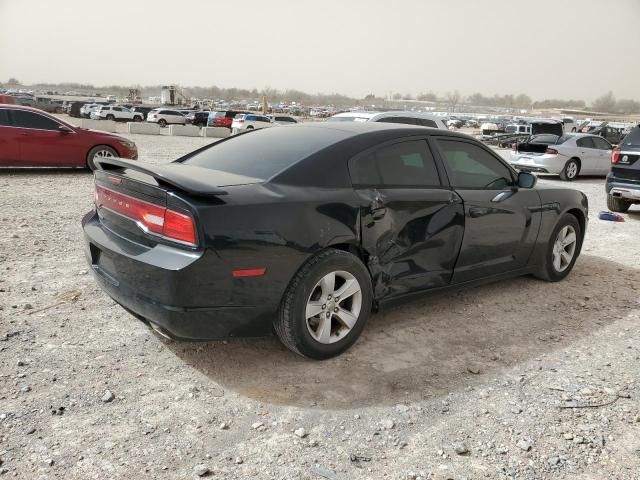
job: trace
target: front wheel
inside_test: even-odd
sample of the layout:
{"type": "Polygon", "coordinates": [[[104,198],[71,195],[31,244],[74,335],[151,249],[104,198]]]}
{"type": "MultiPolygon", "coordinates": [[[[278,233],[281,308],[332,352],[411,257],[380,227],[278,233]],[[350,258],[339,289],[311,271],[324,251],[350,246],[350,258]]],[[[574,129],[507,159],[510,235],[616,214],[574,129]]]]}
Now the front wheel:
{"type": "Polygon", "coordinates": [[[548,244],[543,266],[537,277],[550,282],[556,282],[565,278],[571,271],[579,255],[582,244],[582,233],[580,225],[576,217],[570,214],[565,214],[559,221],[553,231],[548,244]]]}
{"type": "Polygon", "coordinates": [[[159,126],[163,128],[166,127],[167,123],[165,119],[160,119],[158,122],[159,126]]]}
{"type": "Polygon", "coordinates": [[[569,159],[566,163],[563,169],[560,173],[560,179],[566,181],[573,181],[578,175],[580,168],[579,162],[575,159],[569,159]]]}
{"type": "Polygon", "coordinates": [[[293,352],[312,359],[327,359],[340,354],[348,349],[359,337],[371,312],[372,300],[372,289],[370,275],[363,263],[355,255],[339,250],[329,249],[320,253],[307,262],[294,277],[284,295],[278,315],[274,323],[275,330],[282,343],[293,352]]]}
{"type": "Polygon", "coordinates": [[[92,171],[96,169],[95,159],[103,158],[114,158],[118,157],[118,153],[111,147],[104,145],[94,147],[90,150],[87,156],[87,167],[92,171]]]}
{"type": "Polygon", "coordinates": [[[115,119],[114,115],[110,115],[112,114],[108,115],[107,115],[106,119],[112,121],[116,120],[115,119]]]}
{"type": "Polygon", "coordinates": [[[631,202],[620,197],[615,197],[609,193],[607,196],[607,208],[613,212],[622,213],[626,213],[629,209],[632,203],[631,202]]]}

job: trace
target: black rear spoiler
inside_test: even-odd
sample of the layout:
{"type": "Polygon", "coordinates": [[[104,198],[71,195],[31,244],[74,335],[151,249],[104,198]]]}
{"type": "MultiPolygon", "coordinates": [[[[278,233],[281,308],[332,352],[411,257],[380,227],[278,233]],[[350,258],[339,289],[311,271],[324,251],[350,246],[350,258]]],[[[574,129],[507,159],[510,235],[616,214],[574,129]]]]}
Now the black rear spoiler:
{"type": "Polygon", "coordinates": [[[226,195],[229,193],[214,184],[222,180],[215,177],[215,171],[187,165],[180,163],[154,164],[117,158],[95,158],[94,161],[100,170],[121,173],[125,170],[131,170],[151,176],[161,185],[175,188],[195,196],[215,196],[226,195]]]}

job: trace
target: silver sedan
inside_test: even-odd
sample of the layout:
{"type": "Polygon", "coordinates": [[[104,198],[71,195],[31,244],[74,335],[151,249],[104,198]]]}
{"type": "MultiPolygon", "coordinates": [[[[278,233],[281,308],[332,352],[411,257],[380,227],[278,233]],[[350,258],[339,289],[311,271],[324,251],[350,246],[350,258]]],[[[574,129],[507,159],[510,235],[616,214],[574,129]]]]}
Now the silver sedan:
{"type": "Polygon", "coordinates": [[[612,149],[612,145],[602,137],[588,134],[565,134],[561,136],[546,134],[532,136],[529,142],[519,144],[511,152],[510,162],[513,167],[519,170],[560,175],[563,180],[573,180],[579,175],[607,175],[610,168],[612,149]]]}

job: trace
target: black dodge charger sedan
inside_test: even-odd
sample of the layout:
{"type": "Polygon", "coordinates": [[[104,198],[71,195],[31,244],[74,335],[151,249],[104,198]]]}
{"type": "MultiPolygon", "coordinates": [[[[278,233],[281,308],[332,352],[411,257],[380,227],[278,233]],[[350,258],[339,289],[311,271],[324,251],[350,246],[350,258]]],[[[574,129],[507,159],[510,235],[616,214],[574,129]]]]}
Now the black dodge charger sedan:
{"type": "Polygon", "coordinates": [[[536,176],[516,172],[492,150],[468,136],[426,127],[373,123],[330,123],[277,127],[242,134],[199,149],[171,163],[162,165],[102,158],[95,173],[95,208],[83,218],[87,258],[101,287],[129,312],[169,337],[182,340],[203,340],[267,334],[273,330],[288,348],[307,357],[322,359],[341,354],[357,340],[372,310],[414,294],[481,283],[529,273],[548,281],[559,281],[570,273],[580,252],[588,217],[587,197],[581,192],[563,188],[535,188],[536,176]]]}

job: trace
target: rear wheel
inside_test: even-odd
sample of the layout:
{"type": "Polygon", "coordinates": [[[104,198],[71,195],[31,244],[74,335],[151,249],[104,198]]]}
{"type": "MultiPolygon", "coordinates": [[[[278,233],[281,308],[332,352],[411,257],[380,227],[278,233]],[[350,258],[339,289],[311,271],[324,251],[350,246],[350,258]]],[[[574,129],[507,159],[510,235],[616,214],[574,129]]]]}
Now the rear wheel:
{"type": "Polygon", "coordinates": [[[96,169],[95,159],[106,158],[114,158],[118,157],[118,153],[112,148],[108,146],[104,145],[100,145],[92,148],[89,152],[87,156],[87,167],[92,171],[96,169]]]}
{"type": "Polygon", "coordinates": [[[371,312],[372,298],[371,280],[368,271],[364,265],[355,255],[339,250],[330,249],[322,252],[306,263],[294,277],[284,295],[277,319],[274,323],[276,333],[285,346],[298,354],[315,359],[325,359],[338,355],[348,349],[357,339],[361,333],[371,312]]]}
{"type": "Polygon", "coordinates": [[[254,127],[250,125],[245,129],[249,130],[253,130],[254,128],[254,127]]]}
{"type": "Polygon", "coordinates": [[[166,127],[167,123],[165,119],[160,119],[158,122],[158,123],[162,128],[166,127]]]}
{"type": "Polygon", "coordinates": [[[607,196],[607,208],[613,212],[624,213],[628,211],[632,203],[631,202],[620,197],[615,197],[609,193],[607,196]]]}
{"type": "Polygon", "coordinates": [[[142,121],[142,117],[138,116],[134,116],[133,118],[134,122],[140,122],[142,121]]]}
{"type": "Polygon", "coordinates": [[[579,222],[575,216],[570,214],[565,214],[559,221],[550,237],[543,266],[537,277],[550,282],[555,282],[564,279],[571,271],[579,255],[582,243],[582,233],[579,222]]]}
{"type": "Polygon", "coordinates": [[[580,169],[580,164],[578,160],[573,158],[568,160],[565,165],[563,169],[560,173],[560,179],[566,181],[573,181],[578,176],[580,169]]]}
{"type": "Polygon", "coordinates": [[[110,114],[108,115],[107,115],[106,119],[109,120],[113,121],[115,119],[114,115],[110,114]]]}

